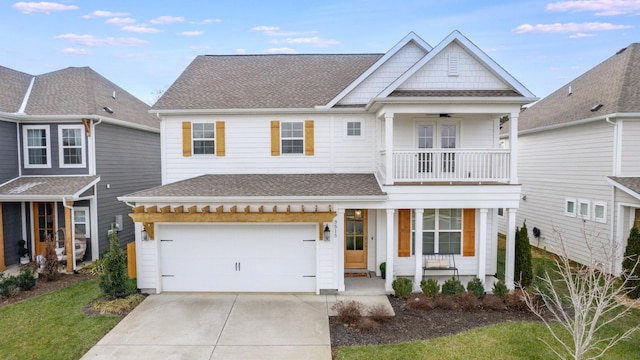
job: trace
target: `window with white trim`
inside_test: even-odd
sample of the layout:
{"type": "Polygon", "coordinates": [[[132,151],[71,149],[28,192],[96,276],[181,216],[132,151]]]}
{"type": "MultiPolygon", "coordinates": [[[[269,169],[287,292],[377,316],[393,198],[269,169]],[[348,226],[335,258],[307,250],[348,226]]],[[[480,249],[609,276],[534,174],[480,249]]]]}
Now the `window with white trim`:
{"type": "Polygon", "coordinates": [[[606,202],[596,201],[594,201],[593,206],[593,215],[594,221],[602,223],[606,223],[607,210],[607,206],[606,202]]]}
{"type": "Polygon", "coordinates": [[[281,150],[282,154],[304,154],[304,122],[281,122],[281,150]]]}
{"type": "Polygon", "coordinates": [[[360,137],[362,134],[361,127],[362,125],[360,121],[348,121],[347,124],[347,136],[352,137],[360,137]]]}
{"type": "Polygon", "coordinates": [[[581,199],[579,199],[578,202],[577,212],[577,216],[583,219],[584,220],[589,220],[590,218],[590,210],[591,204],[589,200],[581,199]]]}
{"type": "Polygon", "coordinates": [[[51,145],[49,133],[50,127],[47,125],[23,125],[23,134],[24,164],[25,168],[51,168],[51,160],[50,153],[51,145]]]}
{"type": "MultiPolygon", "coordinates": [[[[443,254],[453,254],[460,255],[462,252],[462,209],[424,209],[423,216],[423,232],[422,236],[423,248],[423,255],[436,253],[443,254]]],[[[414,245],[415,237],[415,214],[412,210],[412,254],[416,254],[414,245]]]]}
{"type": "Polygon", "coordinates": [[[566,216],[576,217],[576,199],[574,198],[566,198],[565,201],[565,207],[564,211],[566,216]]]}
{"type": "Polygon", "coordinates": [[[75,225],[75,229],[84,234],[88,239],[90,236],[90,232],[89,211],[89,207],[74,207],[73,212],[73,220],[75,225]]]}
{"type": "Polygon", "coordinates": [[[59,166],[62,168],[76,168],[85,166],[85,138],[83,132],[85,128],[81,125],[60,125],[58,131],[59,159],[59,166]]]}
{"type": "Polygon", "coordinates": [[[195,155],[215,155],[215,123],[192,123],[192,131],[193,153],[195,155]]]}

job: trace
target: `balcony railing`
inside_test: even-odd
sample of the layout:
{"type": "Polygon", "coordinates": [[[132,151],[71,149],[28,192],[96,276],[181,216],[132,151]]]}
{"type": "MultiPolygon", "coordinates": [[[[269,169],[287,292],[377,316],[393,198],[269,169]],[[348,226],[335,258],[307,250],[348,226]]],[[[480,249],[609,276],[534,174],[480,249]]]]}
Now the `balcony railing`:
{"type": "MultiPolygon", "coordinates": [[[[510,178],[510,151],[506,149],[420,149],[416,150],[394,150],[392,162],[393,166],[391,173],[386,175],[391,177],[394,183],[405,182],[440,182],[444,181],[453,182],[508,182],[510,178]]],[[[383,165],[386,154],[383,153],[381,159],[383,165]]]]}

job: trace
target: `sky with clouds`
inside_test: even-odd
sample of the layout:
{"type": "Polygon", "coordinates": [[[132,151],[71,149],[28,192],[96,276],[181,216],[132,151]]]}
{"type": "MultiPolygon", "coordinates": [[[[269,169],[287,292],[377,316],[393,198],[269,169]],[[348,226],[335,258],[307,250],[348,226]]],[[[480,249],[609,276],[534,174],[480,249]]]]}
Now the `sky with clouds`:
{"type": "Polygon", "coordinates": [[[640,0],[541,1],[415,0],[315,0],[223,1],[157,0],[153,1],[95,0],[65,0],[37,2],[0,0],[0,65],[34,75],[74,66],[88,66],[147,103],[175,80],[196,55],[210,54],[331,53],[385,53],[412,30],[433,47],[455,29],[461,32],[539,97],[545,96],[633,42],[640,42],[640,0]]]}

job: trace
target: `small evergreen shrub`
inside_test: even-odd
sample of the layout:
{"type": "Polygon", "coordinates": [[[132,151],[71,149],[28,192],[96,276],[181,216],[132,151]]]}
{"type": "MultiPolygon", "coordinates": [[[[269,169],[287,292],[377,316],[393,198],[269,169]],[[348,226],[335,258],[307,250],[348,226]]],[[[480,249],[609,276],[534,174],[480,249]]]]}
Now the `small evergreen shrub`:
{"type": "Polygon", "coordinates": [[[498,282],[494,283],[492,291],[494,295],[498,296],[500,299],[505,300],[509,292],[508,288],[503,280],[499,280],[498,282]]]}
{"type": "Polygon", "coordinates": [[[532,260],[531,250],[526,223],[525,221],[520,229],[516,228],[515,241],[515,262],[514,267],[515,272],[514,275],[516,280],[521,288],[526,288],[531,285],[533,277],[532,260]]]}
{"type": "Polygon", "coordinates": [[[113,232],[109,235],[110,241],[110,249],[104,256],[103,267],[104,265],[104,272],[100,277],[100,287],[104,294],[110,296],[117,298],[121,298],[127,296],[129,292],[129,280],[127,270],[127,265],[126,256],[120,247],[118,238],[115,232],[113,232]]]}
{"type": "Polygon", "coordinates": [[[471,281],[468,282],[467,287],[467,292],[468,292],[472,294],[477,298],[479,298],[483,296],[485,292],[484,285],[480,279],[478,277],[474,277],[471,281]]]}
{"type": "Polygon", "coordinates": [[[21,268],[19,275],[16,278],[16,283],[21,289],[25,290],[29,290],[33,288],[36,284],[36,279],[33,272],[30,267],[26,266],[21,268]]]}
{"type": "Polygon", "coordinates": [[[479,299],[473,293],[467,292],[456,296],[456,304],[458,309],[469,312],[476,311],[480,309],[481,303],[479,299]]]}
{"type": "Polygon", "coordinates": [[[402,299],[406,299],[411,293],[413,289],[413,283],[411,279],[405,278],[398,278],[392,282],[392,287],[394,291],[396,297],[402,299]]]}
{"type": "Polygon", "coordinates": [[[437,280],[432,278],[429,278],[429,279],[421,281],[420,286],[422,290],[423,293],[428,297],[433,297],[439,293],[440,291],[440,285],[439,285],[437,280]]]}
{"type": "Polygon", "coordinates": [[[625,276],[627,281],[627,285],[630,291],[627,295],[632,299],[636,299],[640,298],[640,265],[636,266],[637,263],[640,257],[640,230],[634,226],[630,231],[624,255],[625,257],[622,264],[623,270],[623,276],[625,276]],[[635,265],[635,271],[632,271],[635,265]]]}
{"type": "Polygon", "coordinates": [[[363,309],[363,305],[356,301],[353,300],[349,301],[339,301],[334,304],[332,308],[337,314],[336,316],[339,323],[347,325],[355,325],[359,320],[362,316],[363,309]]]}
{"type": "Polygon", "coordinates": [[[9,276],[5,277],[4,273],[0,273],[0,298],[9,298],[16,295],[19,292],[20,288],[17,283],[17,278],[14,276],[9,276]]]}
{"type": "Polygon", "coordinates": [[[454,277],[453,277],[449,279],[445,281],[445,282],[442,286],[442,294],[447,295],[456,295],[461,294],[465,292],[465,288],[464,287],[460,281],[454,277]]]}

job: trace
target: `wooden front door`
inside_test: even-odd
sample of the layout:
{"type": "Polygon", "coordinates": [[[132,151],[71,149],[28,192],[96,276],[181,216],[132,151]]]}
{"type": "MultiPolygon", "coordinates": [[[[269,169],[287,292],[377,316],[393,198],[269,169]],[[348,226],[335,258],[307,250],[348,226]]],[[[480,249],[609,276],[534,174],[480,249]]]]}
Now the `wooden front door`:
{"type": "Polygon", "coordinates": [[[367,269],[367,210],[357,209],[347,209],[345,212],[345,269],[367,269]]]}
{"type": "Polygon", "coordinates": [[[55,221],[55,202],[41,202],[39,203],[33,203],[34,229],[35,255],[43,255],[46,247],[47,235],[50,235],[54,240],[56,226],[55,221]]]}

